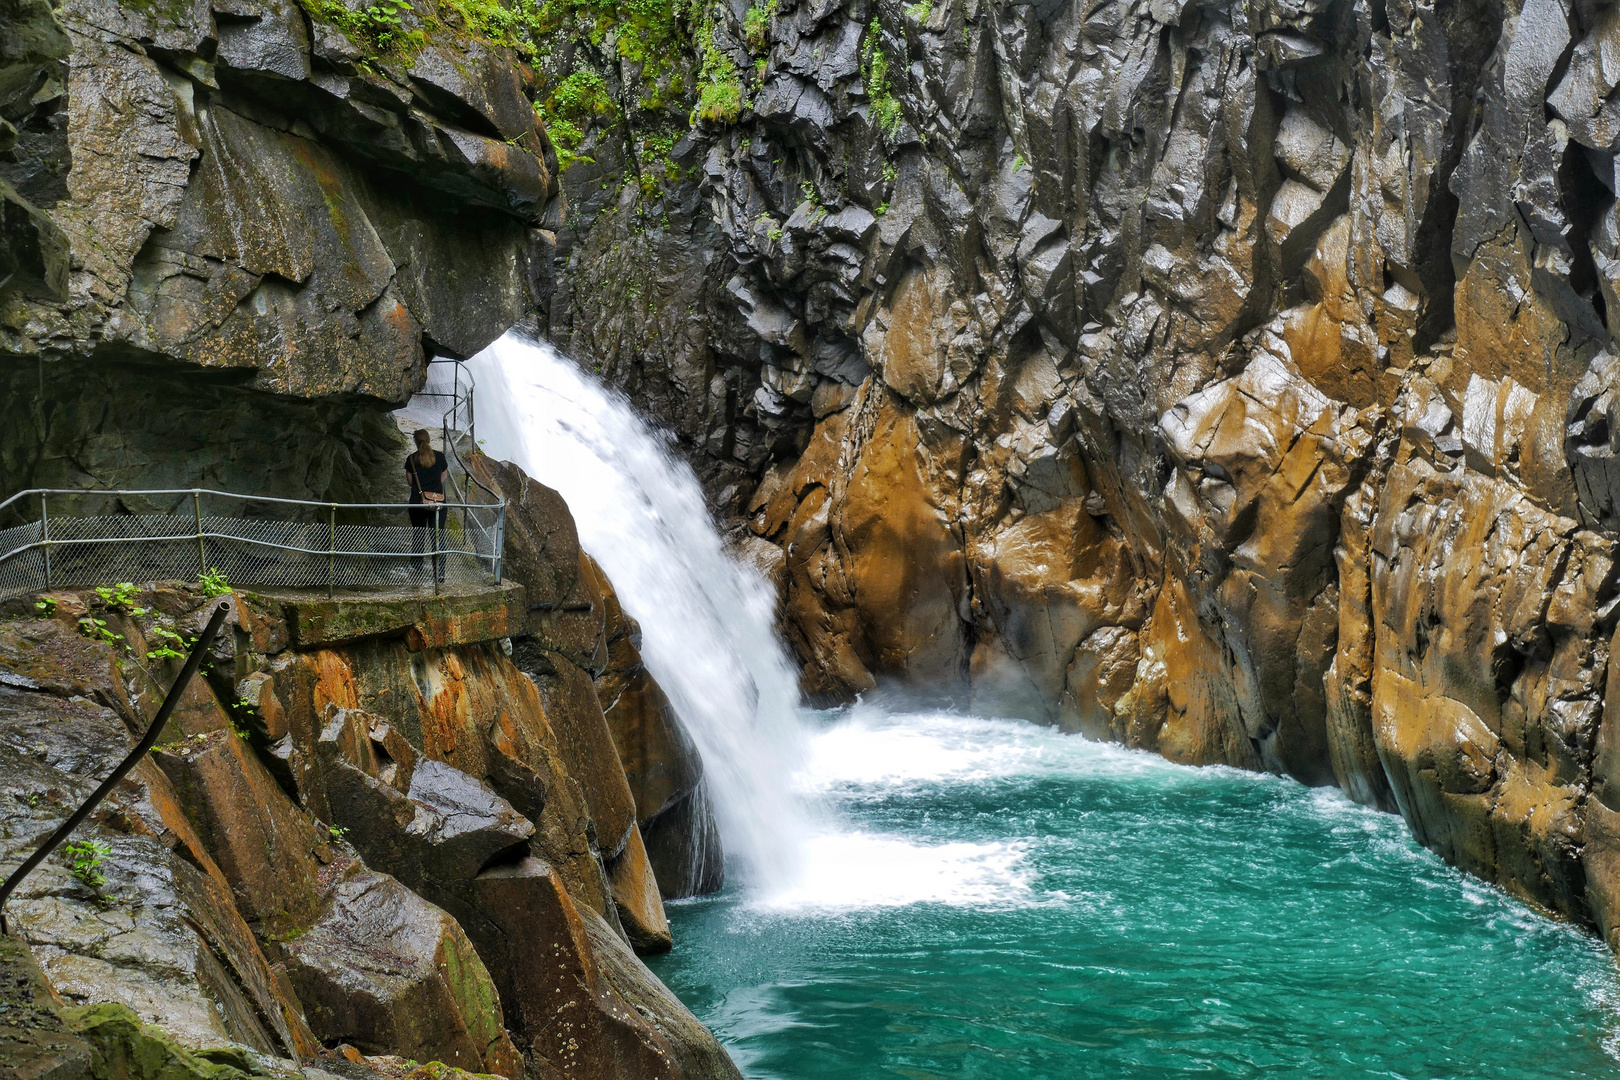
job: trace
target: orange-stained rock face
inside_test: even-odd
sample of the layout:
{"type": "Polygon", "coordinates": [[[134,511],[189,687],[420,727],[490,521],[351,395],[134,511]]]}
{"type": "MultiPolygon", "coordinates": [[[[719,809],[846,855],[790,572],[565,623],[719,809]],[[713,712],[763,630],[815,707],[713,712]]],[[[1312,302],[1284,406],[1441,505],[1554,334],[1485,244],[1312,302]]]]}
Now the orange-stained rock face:
{"type": "MultiPolygon", "coordinates": [[[[483,640],[489,613],[509,606],[511,589],[459,595],[452,643],[412,649],[412,621],[386,623],[386,600],[259,603],[218,646],[185,698],[204,731],[171,730],[155,760],[143,761],[93,829],[110,840],[139,931],[122,946],[168,957],[156,967],[109,955],[93,888],[65,886],[60,865],[19,896],[11,913],[31,939],[50,948],[49,978],[73,1002],[119,1001],[196,1049],[231,1041],[263,1052],[308,1058],[343,1043],[363,1066],[365,1054],[438,1061],[467,1073],[735,1078],[736,1071],[713,1038],[633,956],[671,948],[657,871],[639,825],[637,803],[590,672],[544,649],[545,670],[521,671],[501,640],[483,640]],[[283,619],[303,616],[301,604],[333,626],[372,626],[368,634],[297,650],[283,619]],[[527,865],[545,869],[511,895],[481,885],[527,865]],[[541,978],[523,966],[558,967],[570,974],[541,978]],[[567,1005],[561,1028],[548,1010],[567,1005]]],[[[0,660],[16,668],[0,691],[0,774],[29,819],[56,820],[124,751],[160,698],[166,672],[131,662],[158,627],[192,626],[206,601],[191,591],[156,589],[151,607],[117,612],[114,643],[76,627],[98,598],[63,592],[55,609],[0,624],[0,660]]],[[[665,855],[712,827],[695,753],[684,739],[633,648],[634,626],[613,603],[615,676],[600,672],[628,729],[672,723],[635,758],[643,791],[663,793],[647,818],[665,855]]],[[[596,620],[606,626],[612,586],[591,568],[596,620]]],[[[672,889],[696,891],[687,866],[666,857],[672,889]]],[[[605,631],[590,652],[610,653],[605,631]]],[[[719,860],[717,840],[699,851],[719,860]]]]}

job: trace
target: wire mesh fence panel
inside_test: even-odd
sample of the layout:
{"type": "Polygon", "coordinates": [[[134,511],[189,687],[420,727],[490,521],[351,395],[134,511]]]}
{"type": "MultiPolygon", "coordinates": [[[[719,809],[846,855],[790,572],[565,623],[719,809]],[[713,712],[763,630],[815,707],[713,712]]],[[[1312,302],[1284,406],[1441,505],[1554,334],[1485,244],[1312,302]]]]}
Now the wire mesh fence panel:
{"type": "MultiPolygon", "coordinates": [[[[498,582],[505,506],[447,506],[437,511],[420,507],[317,504],[213,492],[187,492],[174,513],[59,516],[0,530],[0,599],[55,586],[95,586],[123,581],[194,580],[206,571],[219,573],[233,584],[297,588],[413,590],[450,585],[474,585],[498,582]],[[204,504],[268,505],[297,520],[202,513],[204,504]],[[353,519],[394,523],[355,524],[353,519]]],[[[101,492],[109,500],[133,493],[101,492]]],[[[86,493],[73,493],[82,507],[86,493]]]]}
{"type": "Polygon", "coordinates": [[[233,584],[299,588],[416,590],[500,582],[505,501],[479,480],[466,463],[477,447],[473,436],[473,380],[460,361],[439,361],[429,365],[426,382],[404,413],[439,431],[451,468],[446,492],[454,505],[338,504],[198,489],[88,491],[28,490],[0,502],[0,521],[27,518],[37,512],[42,519],[0,529],[0,599],[55,586],[92,586],[126,581],[189,580],[214,571],[233,584]]]}
{"type": "Polygon", "coordinates": [[[7,597],[37,590],[46,579],[45,554],[43,548],[31,547],[42,539],[41,523],[34,522],[0,530],[0,596],[7,597]]]}

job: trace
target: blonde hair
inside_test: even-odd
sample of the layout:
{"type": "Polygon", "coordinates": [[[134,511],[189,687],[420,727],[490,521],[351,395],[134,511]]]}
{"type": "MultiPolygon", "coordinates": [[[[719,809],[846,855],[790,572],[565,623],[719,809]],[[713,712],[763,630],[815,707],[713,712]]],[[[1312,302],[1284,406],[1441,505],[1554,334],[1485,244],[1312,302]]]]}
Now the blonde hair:
{"type": "Polygon", "coordinates": [[[426,429],[417,429],[413,435],[413,440],[419,445],[431,445],[431,433],[426,429]]]}

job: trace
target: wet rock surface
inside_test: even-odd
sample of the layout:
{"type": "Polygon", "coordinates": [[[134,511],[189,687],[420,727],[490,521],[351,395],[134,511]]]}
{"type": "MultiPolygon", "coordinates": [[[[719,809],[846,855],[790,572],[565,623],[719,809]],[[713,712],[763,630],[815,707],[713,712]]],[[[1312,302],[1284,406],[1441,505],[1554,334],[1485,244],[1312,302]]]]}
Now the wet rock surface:
{"type": "Polygon", "coordinates": [[[553,151],[526,94],[514,54],[447,26],[435,5],[409,9],[435,27],[409,50],[383,52],[350,21],[349,34],[290,0],[157,7],[97,0],[59,6],[16,0],[0,16],[0,393],[17,421],[0,448],[23,487],[218,487],[294,497],[370,501],[403,485],[392,460],[404,453],[385,411],[421,386],[428,356],[472,354],[523,316],[535,299],[532,264],[551,242],[540,227],[557,192],[553,151]],[[268,468],[261,449],[273,441],[285,468],[268,468]]]}
{"type": "MultiPolygon", "coordinates": [[[[1617,22],[1606,8],[1558,1],[1498,4],[831,5],[783,1],[751,12],[721,11],[696,52],[736,73],[740,107],[669,125],[644,107],[596,119],[562,185],[571,205],[539,327],[625,390],[644,413],[675,432],[743,553],[778,583],[782,625],[811,699],[840,702],[879,686],[1156,750],[1176,760],[1274,770],[1405,815],[1425,844],[1537,904],[1615,933],[1616,871],[1609,652],[1615,629],[1615,288],[1614,81],[1604,73],[1617,22]],[[645,179],[650,132],[673,130],[669,169],[645,179]]],[[[643,93],[634,71],[605,74],[624,103],[643,93]]]]}
{"type": "MultiPolygon", "coordinates": [[[[527,606],[520,584],[414,602],[233,592],[226,629],[150,757],[141,763],[66,847],[37,869],[7,907],[17,948],[66,1006],[125,1010],[22,1038],[45,1075],[83,1065],[73,1034],[90,1032],[92,1076],[126,1067],[99,1064],[107,1055],[152,1063],[168,1054],[175,1069],[253,1073],[393,1077],[386,1061],[429,1061],[445,1075],[736,1077],[720,1045],[634,956],[673,945],[636,800],[595,688],[608,674],[606,581],[574,546],[566,557],[589,570],[597,637],[582,657],[603,656],[601,671],[580,667],[546,640],[524,639],[545,670],[520,670],[506,637],[527,606]]],[[[169,582],[118,593],[67,591],[10,603],[0,626],[0,870],[15,866],[110,770],[149,722],[180,664],[151,645],[195,631],[215,603],[194,586],[169,582]]],[[[692,796],[702,772],[692,751],[684,793],[662,786],[647,821],[665,823],[671,796],[692,796]]],[[[690,894],[690,873],[666,856],[671,880],[690,894]]],[[[714,827],[707,814],[685,822],[697,832],[714,827]]],[[[573,533],[560,502],[550,513],[573,533]]],[[[690,752],[677,725],[665,734],[690,752]]],[[[649,678],[643,694],[662,699],[649,678]]]]}

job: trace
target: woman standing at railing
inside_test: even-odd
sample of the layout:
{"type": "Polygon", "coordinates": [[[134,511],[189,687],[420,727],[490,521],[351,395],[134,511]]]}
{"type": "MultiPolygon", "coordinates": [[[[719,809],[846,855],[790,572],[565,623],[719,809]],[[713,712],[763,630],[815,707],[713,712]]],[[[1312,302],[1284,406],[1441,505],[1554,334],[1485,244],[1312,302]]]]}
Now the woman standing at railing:
{"type": "Polygon", "coordinates": [[[408,511],[413,529],[413,565],[420,570],[423,561],[421,552],[433,551],[434,573],[438,581],[444,581],[443,537],[446,518],[444,484],[448,464],[444,455],[432,449],[430,432],[420,428],[413,435],[417,449],[404,460],[410,484],[410,503],[437,509],[412,509],[408,511]],[[431,537],[431,548],[423,546],[431,537]]]}

